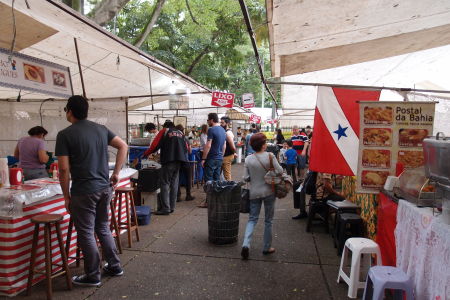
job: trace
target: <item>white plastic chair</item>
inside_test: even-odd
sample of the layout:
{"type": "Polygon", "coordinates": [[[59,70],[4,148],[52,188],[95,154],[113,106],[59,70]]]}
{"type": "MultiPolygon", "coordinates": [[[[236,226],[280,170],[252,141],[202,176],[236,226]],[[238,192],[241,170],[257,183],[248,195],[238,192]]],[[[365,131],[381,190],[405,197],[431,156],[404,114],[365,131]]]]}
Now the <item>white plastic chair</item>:
{"type": "MultiPolygon", "coordinates": [[[[371,254],[376,254],[376,264],[381,266],[381,253],[378,244],[369,239],[363,238],[349,238],[345,243],[344,249],[342,255],[340,267],[337,281],[339,284],[342,278],[349,286],[348,293],[348,298],[356,298],[358,289],[363,289],[365,286],[365,281],[360,282],[361,255],[365,253],[365,263],[367,267],[372,265],[371,254]],[[344,267],[347,267],[349,251],[352,253],[352,257],[350,269],[350,275],[347,275],[344,271],[344,267]]],[[[365,279],[367,274],[361,275],[361,277],[365,279]]]]}

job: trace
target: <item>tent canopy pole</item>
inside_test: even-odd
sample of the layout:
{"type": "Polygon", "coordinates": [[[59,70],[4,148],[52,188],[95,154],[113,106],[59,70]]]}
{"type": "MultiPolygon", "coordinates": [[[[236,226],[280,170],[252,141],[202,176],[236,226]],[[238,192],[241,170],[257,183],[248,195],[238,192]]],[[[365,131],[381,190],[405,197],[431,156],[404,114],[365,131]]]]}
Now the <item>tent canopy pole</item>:
{"type": "Polygon", "coordinates": [[[276,84],[283,85],[290,85],[313,86],[318,86],[333,87],[353,89],[359,89],[388,90],[392,90],[398,92],[414,92],[437,93],[441,93],[450,94],[450,91],[446,90],[436,90],[426,89],[404,88],[393,87],[379,86],[375,86],[353,85],[338,84],[326,83],[318,83],[296,82],[288,82],[268,80],[266,83],[276,85],[276,84]]]}
{"type": "Polygon", "coordinates": [[[83,94],[84,97],[87,98],[86,93],[84,81],[83,76],[82,69],[80,61],[79,52],[77,43],[77,39],[75,38],[74,37],[74,41],[75,47],[77,60],[80,76],[82,88],[83,94]]]}

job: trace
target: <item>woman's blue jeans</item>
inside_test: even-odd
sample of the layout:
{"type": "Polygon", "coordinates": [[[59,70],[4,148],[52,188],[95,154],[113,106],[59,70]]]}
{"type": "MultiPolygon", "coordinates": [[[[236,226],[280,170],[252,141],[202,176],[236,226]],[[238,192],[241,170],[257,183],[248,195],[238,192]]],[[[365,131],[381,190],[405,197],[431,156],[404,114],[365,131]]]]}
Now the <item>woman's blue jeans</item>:
{"type": "Polygon", "coordinates": [[[242,246],[250,248],[250,244],[252,237],[254,229],[258,221],[259,216],[262,203],[264,203],[265,217],[264,238],[264,242],[263,251],[267,251],[270,249],[272,241],[272,222],[274,214],[275,195],[271,195],[269,196],[250,200],[250,207],[249,220],[246,227],[244,241],[242,246]]]}

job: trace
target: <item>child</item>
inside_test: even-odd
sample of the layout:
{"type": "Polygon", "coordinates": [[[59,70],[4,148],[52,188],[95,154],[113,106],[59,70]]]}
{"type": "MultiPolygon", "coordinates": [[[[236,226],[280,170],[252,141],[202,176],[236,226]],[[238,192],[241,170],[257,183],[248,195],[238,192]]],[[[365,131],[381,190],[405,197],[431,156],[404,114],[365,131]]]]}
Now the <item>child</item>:
{"type": "Polygon", "coordinates": [[[284,155],[285,153],[288,149],[288,145],[286,141],[283,142],[283,147],[280,149],[279,154],[279,162],[283,169],[285,170],[286,168],[285,158],[284,155]]]}
{"type": "Polygon", "coordinates": [[[297,180],[296,176],[297,160],[297,154],[296,150],[293,149],[293,144],[291,140],[287,140],[289,141],[286,141],[288,148],[288,149],[284,154],[285,161],[287,174],[292,176],[294,182],[298,181],[297,180]]]}

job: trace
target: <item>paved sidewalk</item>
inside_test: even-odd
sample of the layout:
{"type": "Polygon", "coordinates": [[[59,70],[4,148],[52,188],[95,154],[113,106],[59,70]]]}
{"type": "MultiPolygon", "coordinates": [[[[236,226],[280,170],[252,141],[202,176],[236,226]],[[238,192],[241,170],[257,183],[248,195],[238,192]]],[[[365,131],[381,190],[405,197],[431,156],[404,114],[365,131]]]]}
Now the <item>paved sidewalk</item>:
{"type": "MultiPolygon", "coordinates": [[[[277,200],[273,229],[273,246],[277,251],[272,255],[262,255],[263,218],[258,223],[251,247],[249,261],[242,261],[240,257],[242,238],[248,218],[247,214],[241,214],[239,243],[229,246],[216,246],[208,243],[207,209],[196,208],[204,198],[204,190],[193,187],[195,201],[177,203],[177,210],[169,216],[153,216],[150,225],[140,227],[141,241],[134,243],[132,249],[127,248],[126,237],[122,236],[124,248],[124,253],[120,256],[125,272],[124,276],[116,278],[104,278],[100,288],[86,288],[76,287],[71,291],[66,291],[64,277],[54,279],[54,299],[247,299],[346,299],[347,287],[344,283],[336,284],[340,259],[337,255],[330,236],[319,226],[313,228],[314,233],[305,233],[306,220],[294,220],[290,218],[299,212],[293,208],[291,193],[285,199],[277,200]]],[[[23,292],[14,299],[45,299],[45,283],[41,282],[32,288],[32,296],[26,297],[23,292]]],[[[243,170],[242,165],[232,165],[233,179],[240,180],[243,170]]],[[[82,268],[70,268],[75,275],[83,273],[82,268]]],[[[182,187],[182,197],[186,193],[182,187]]]]}

